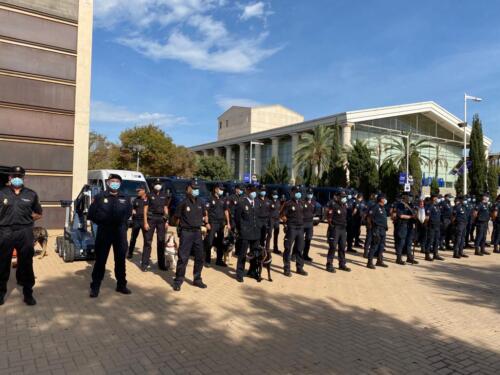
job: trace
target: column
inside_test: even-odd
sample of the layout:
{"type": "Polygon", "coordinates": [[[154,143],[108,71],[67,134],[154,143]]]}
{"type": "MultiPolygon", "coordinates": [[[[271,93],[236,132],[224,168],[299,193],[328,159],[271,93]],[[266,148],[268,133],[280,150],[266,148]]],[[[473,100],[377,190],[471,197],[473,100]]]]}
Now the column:
{"type": "Polygon", "coordinates": [[[206,150],[202,150],[203,154],[203,156],[209,156],[208,150],[204,149],[206,150]]]}
{"type": "Polygon", "coordinates": [[[296,176],[297,173],[295,164],[294,160],[294,156],[296,152],[298,147],[299,137],[300,137],[298,133],[292,133],[291,136],[291,161],[292,165],[291,170],[291,180],[292,184],[295,184],[296,176]]]}
{"type": "Polygon", "coordinates": [[[225,150],[226,154],[225,153],[226,162],[230,169],[233,174],[234,172],[234,171],[232,163],[232,147],[230,146],[225,146],[225,150]]]}
{"type": "Polygon", "coordinates": [[[354,125],[354,123],[346,122],[348,123],[341,124],[342,134],[342,146],[347,148],[351,147],[351,136],[352,128],[354,125]]]}
{"type": "Polygon", "coordinates": [[[272,157],[278,159],[279,151],[279,138],[277,137],[273,137],[271,138],[272,142],[272,157]]]}
{"type": "Polygon", "coordinates": [[[245,166],[244,167],[245,159],[245,143],[240,143],[239,146],[239,180],[242,181],[244,176],[244,172],[245,166]]]}
{"type": "Polygon", "coordinates": [[[213,155],[216,156],[220,156],[220,149],[218,147],[214,147],[216,148],[213,148],[213,155]]]}
{"type": "Polygon", "coordinates": [[[261,174],[261,160],[262,162],[261,155],[261,145],[259,144],[255,144],[254,147],[254,154],[255,162],[254,169],[253,173],[260,177],[261,174]]]}

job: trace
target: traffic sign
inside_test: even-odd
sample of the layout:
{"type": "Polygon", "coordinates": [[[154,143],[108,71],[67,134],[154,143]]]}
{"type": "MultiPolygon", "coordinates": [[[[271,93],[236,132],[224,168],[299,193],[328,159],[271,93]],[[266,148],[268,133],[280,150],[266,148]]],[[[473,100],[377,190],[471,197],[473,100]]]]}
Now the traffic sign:
{"type": "Polygon", "coordinates": [[[410,183],[405,183],[404,186],[404,192],[409,192],[411,191],[411,187],[410,183]]]}
{"type": "Polygon", "coordinates": [[[406,173],[400,173],[399,176],[399,183],[400,185],[404,185],[406,182],[406,173]]]}

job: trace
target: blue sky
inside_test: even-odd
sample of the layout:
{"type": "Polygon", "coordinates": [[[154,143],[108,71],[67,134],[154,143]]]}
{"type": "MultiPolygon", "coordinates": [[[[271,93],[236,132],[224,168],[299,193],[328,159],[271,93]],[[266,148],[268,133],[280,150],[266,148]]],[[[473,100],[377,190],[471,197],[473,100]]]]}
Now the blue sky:
{"type": "Polygon", "coordinates": [[[215,140],[218,116],[231,105],[284,104],[310,119],[349,110],[433,100],[461,118],[463,117],[463,92],[484,98],[483,102],[469,104],[469,114],[479,113],[483,122],[484,131],[494,142],[492,149],[500,152],[500,42],[500,1],[486,0],[476,2],[461,0],[415,1],[365,0],[126,0],[95,0],[91,128],[115,140],[123,129],[152,122],[158,124],[179,144],[190,146],[215,140]]]}

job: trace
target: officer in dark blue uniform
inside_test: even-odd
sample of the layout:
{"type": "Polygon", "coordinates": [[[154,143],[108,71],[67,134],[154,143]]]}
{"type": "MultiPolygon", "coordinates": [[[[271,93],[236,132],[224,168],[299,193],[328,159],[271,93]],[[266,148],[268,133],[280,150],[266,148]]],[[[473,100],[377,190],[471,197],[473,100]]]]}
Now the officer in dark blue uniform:
{"type": "Polygon", "coordinates": [[[358,193],[356,199],[356,203],[357,209],[353,216],[353,221],[354,243],[354,247],[361,247],[362,241],[360,238],[363,212],[366,210],[366,204],[364,200],[364,197],[362,193],[358,193]]]}
{"type": "Polygon", "coordinates": [[[306,276],[307,272],[303,270],[304,264],[303,254],[304,240],[303,213],[304,207],[302,200],[302,195],[298,186],[294,186],[291,190],[291,199],[284,204],[281,213],[281,218],[286,226],[284,244],[285,249],[283,254],[284,268],[284,274],[289,277],[291,276],[290,267],[292,250],[296,257],[296,272],[301,275],[306,276]]]}
{"type": "Polygon", "coordinates": [[[472,201],[470,197],[471,196],[466,195],[464,198],[463,204],[467,214],[467,223],[465,233],[465,243],[464,248],[466,248],[470,247],[470,240],[471,232],[473,224],[473,220],[472,216],[473,210],[472,201]]]}
{"type": "Polygon", "coordinates": [[[475,248],[475,254],[480,256],[485,255],[490,255],[490,253],[485,250],[487,231],[490,217],[489,200],[489,195],[486,193],[481,195],[481,201],[476,205],[474,210],[473,217],[476,222],[476,236],[474,244],[475,248]]]}
{"type": "MultiPolygon", "coordinates": [[[[398,247],[399,242],[398,229],[399,222],[397,218],[397,208],[398,206],[401,202],[402,198],[400,194],[399,193],[396,197],[395,201],[390,204],[388,208],[389,208],[388,212],[390,220],[392,221],[393,225],[393,232],[394,246],[396,250],[398,247]]],[[[403,251],[407,250],[403,247],[403,251]]]]}
{"type": "Polygon", "coordinates": [[[492,208],[492,213],[491,215],[494,227],[494,238],[493,236],[494,253],[500,253],[500,196],[499,194],[496,198],[496,202],[494,204],[492,208]]]}
{"type": "Polygon", "coordinates": [[[223,267],[227,267],[227,264],[223,261],[224,251],[223,247],[224,231],[227,207],[226,202],[223,198],[224,188],[222,184],[219,183],[214,185],[211,196],[206,203],[206,209],[208,213],[208,221],[210,225],[210,230],[208,230],[204,240],[205,262],[206,264],[210,264],[212,247],[216,247],[216,265],[223,267]]]}
{"type": "MultiPolygon", "coordinates": [[[[238,183],[235,187],[234,193],[227,197],[225,201],[225,208],[226,222],[229,223],[229,228],[233,235],[236,239],[236,225],[234,220],[235,216],[235,210],[239,200],[243,197],[244,193],[244,187],[238,183]]],[[[237,240],[235,243],[235,252],[238,253],[238,249],[239,243],[237,240]]]]}
{"type": "Polygon", "coordinates": [[[333,263],[336,251],[338,250],[339,268],[341,270],[349,272],[350,268],[346,266],[346,259],[345,255],[347,231],[347,198],[345,192],[341,190],[335,192],[334,197],[327,205],[327,214],[328,224],[327,237],[329,248],[327,258],[326,270],[334,274],[335,270],[333,263]]]}
{"type": "Polygon", "coordinates": [[[273,240],[273,253],[280,255],[282,254],[278,247],[278,241],[280,229],[280,220],[281,202],[280,202],[278,193],[275,189],[271,194],[270,207],[270,223],[267,236],[266,245],[266,250],[269,251],[270,247],[271,237],[273,240]]]}
{"type": "Polygon", "coordinates": [[[123,294],[129,294],[132,292],[127,287],[126,272],[127,236],[127,222],[132,213],[132,206],[129,199],[120,191],[122,179],[120,175],[110,173],[107,183],[108,190],[96,196],[89,208],[89,219],[97,225],[97,233],[95,243],[95,250],[96,258],[93,269],[92,276],[92,281],[90,285],[90,298],[96,298],[99,294],[100,286],[105,273],[105,266],[112,245],[113,249],[115,268],[115,275],[117,282],[116,291],[123,294]]]}
{"type": "Polygon", "coordinates": [[[303,203],[303,213],[304,235],[304,244],[303,257],[304,261],[310,261],[314,260],[309,256],[310,247],[311,243],[314,233],[314,227],[313,223],[315,210],[316,206],[316,202],[314,198],[313,188],[308,188],[306,192],[306,196],[303,203]]]}
{"type": "Polygon", "coordinates": [[[165,263],[165,237],[168,224],[168,207],[170,198],[167,193],[162,190],[162,183],[160,179],[155,179],[153,186],[153,191],[148,195],[148,199],[145,203],[144,214],[144,227],[146,231],[146,237],[142,256],[141,269],[145,272],[149,266],[152,247],[153,236],[156,230],[157,240],[157,252],[158,266],[160,270],[167,270],[165,263]]]}
{"type": "Polygon", "coordinates": [[[370,248],[372,240],[372,233],[373,233],[371,224],[368,218],[369,213],[372,207],[376,205],[376,194],[372,193],[371,193],[368,201],[365,206],[365,209],[362,214],[362,223],[363,221],[366,227],[366,236],[364,246],[364,258],[368,258],[370,248]]]}
{"type": "Polygon", "coordinates": [[[440,242],[440,249],[443,250],[445,249],[450,250],[451,233],[452,233],[451,229],[452,210],[451,199],[453,198],[451,194],[446,194],[444,198],[440,203],[441,215],[440,242]]]}
{"type": "Polygon", "coordinates": [[[377,255],[377,260],[376,265],[382,267],[388,267],[383,260],[383,254],[385,249],[386,233],[388,228],[387,221],[387,214],[385,206],[388,203],[384,194],[379,194],[377,197],[377,203],[370,208],[368,217],[372,230],[372,240],[368,257],[367,267],[371,269],[375,269],[375,265],[373,263],[373,258],[377,255]]]}
{"type": "Polygon", "coordinates": [[[143,235],[144,245],[146,242],[146,232],[144,229],[144,208],[147,201],[147,195],[144,186],[140,186],[137,190],[137,196],[132,203],[133,212],[132,215],[132,227],[131,236],[129,244],[129,248],[127,258],[132,260],[137,238],[141,230],[143,235]]]}
{"type": "Polygon", "coordinates": [[[407,262],[413,264],[419,264],[414,258],[413,251],[413,228],[415,216],[414,210],[410,204],[410,195],[407,193],[403,193],[401,200],[396,207],[397,233],[398,241],[396,250],[397,258],[396,263],[402,265],[406,264],[401,257],[405,251],[407,258],[407,262]]]}
{"type": "Polygon", "coordinates": [[[236,276],[237,281],[241,283],[244,281],[245,265],[248,251],[255,252],[260,245],[261,229],[258,217],[258,210],[256,201],[257,197],[256,187],[252,185],[248,185],[246,189],[246,196],[239,200],[235,210],[235,220],[238,246],[237,255],[238,259],[237,263],[236,276]]]}
{"type": "Polygon", "coordinates": [[[464,201],[463,196],[457,196],[455,200],[455,205],[452,210],[452,221],[455,233],[454,239],[453,258],[469,257],[464,253],[465,239],[466,229],[468,218],[467,208],[464,205],[464,201]]]}
{"type": "Polygon", "coordinates": [[[438,197],[435,193],[431,197],[431,203],[426,207],[427,227],[427,241],[425,259],[426,261],[441,260],[445,260],[438,254],[440,237],[441,221],[441,211],[438,202],[438,197]],[[430,252],[434,253],[433,254],[433,258],[430,257],[430,252]]]}
{"type": "Polygon", "coordinates": [[[258,223],[260,230],[260,246],[265,247],[270,224],[270,202],[267,197],[267,193],[265,185],[260,185],[258,189],[258,193],[257,197],[255,201],[257,210],[258,223]]]}
{"type": "Polygon", "coordinates": [[[33,268],[34,243],[33,228],[34,222],[42,218],[42,208],[37,194],[32,190],[24,186],[25,171],[20,165],[10,169],[8,186],[0,187],[0,305],[4,305],[4,300],[7,290],[7,284],[9,279],[13,250],[17,249],[17,267],[16,276],[18,283],[23,286],[24,302],[31,307],[36,304],[33,294],[33,287],[35,283],[33,268]]]}
{"type": "Polygon", "coordinates": [[[357,252],[353,247],[355,235],[355,231],[354,218],[358,210],[357,203],[356,199],[353,197],[352,192],[348,193],[346,206],[347,210],[347,252],[355,253],[357,252]]]}
{"type": "Polygon", "coordinates": [[[202,280],[202,272],[205,258],[201,228],[204,224],[209,232],[210,228],[208,214],[204,202],[199,197],[199,183],[195,180],[191,180],[186,187],[186,198],[176,207],[175,218],[175,222],[178,227],[179,233],[179,240],[178,259],[173,290],[179,292],[184,281],[187,266],[191,252],[195,253],[194,254],[193,285],[203,289],[208,287],[202,280]]]}

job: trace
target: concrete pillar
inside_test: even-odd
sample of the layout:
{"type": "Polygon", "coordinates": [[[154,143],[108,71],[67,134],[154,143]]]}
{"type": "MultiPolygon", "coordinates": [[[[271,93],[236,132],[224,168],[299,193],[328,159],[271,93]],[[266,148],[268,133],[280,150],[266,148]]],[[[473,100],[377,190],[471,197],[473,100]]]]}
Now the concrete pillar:
{"type": "Polygon", "coordinates": [[[208,150],[202,150],[203,154],[203,156],[209,156],[208,150]]]}
{"type": "Polygon", "coordinates": [[[277,137],[273,137],[271,138],[272,142],[272,157],[278,159],[279,151],[279,138],[277,137]]]}
{"type": "Polygon", "coordinates": [[[213,149],[213,155],[216,156],[220,156],[220,149],[217,147],[213,149]]]}
{"type": "Polygon", "coordinates": [[[238,177],[240,181],[242,181],[244,176],[244,172],[245,166],[244,167],[245,161],[245,143],[240,143],[239,146],[239,175],[238,177]]]}
{"type": "Polygon", "coordinates": [[[298,133],[292,133],[291,136],[291,161],[292,165],[291,172],[291,180],[292,184],[294,184],[297,176],[296,177],[297,172],[296,167],[294,160],[294,156],[297,151],[298,146],[299,138],[300,137],[298,133]]]}
{"type": "Polygon", "coordinates": [[[348,123],[341,124],[342,134],[342,146],[346,147],[347,148],[351,147],[351,137],[352,127],[355,125],[352,123],[346,122],[348,123]]]}
{"type": "Polygon", "coordinates": [[[226,154],[225,153],[226,162],[232,172],[234,173],[232,162],[232,147],[230,146],[225,146],[225,150],[226,154]]]}
{"type": "Polygon", "coordinates": [[[254,147],[254,154],[255,162],[254,169],[253,173],[259,176],[261,175],[261,160],[262,162],[261,155],[261,145],[259,144],[255,144],[254,147]]]}

